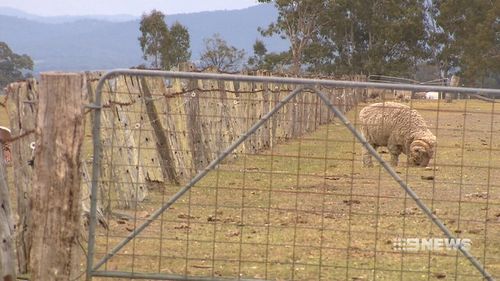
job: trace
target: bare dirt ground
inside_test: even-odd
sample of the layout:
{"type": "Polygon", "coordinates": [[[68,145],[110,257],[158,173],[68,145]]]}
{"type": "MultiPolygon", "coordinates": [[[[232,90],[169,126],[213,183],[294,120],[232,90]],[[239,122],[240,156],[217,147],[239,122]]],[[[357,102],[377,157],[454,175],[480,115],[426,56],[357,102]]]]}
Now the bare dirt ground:
{"type": "MultiPolygon", "coordinates": [[[[361,146],[342,124],[336,123],[320,127],[316,132],[252,155],[238,155],[210,173],[107,263],[101,269],[115,271],[164,273],[177,275],[280,280],[481,280],[479,273],[461,254],[453,250],[423,250],[415,252],[401,251],[393,247],[398,238],[446,238],[381,167],[363,168],[361,164],[361,146]]],[[[462,100],[449,103],[434,101],[415,101],[411,104],[424,116],[438,139],[437,155],[430,164],[431,169],[407,167],[403,154],[397,172],[457,237],[471,239],[471,253],[482,262],[493,276],[500,277],[500,106],[478,100],[462,100]]],[[[112,248],[181,188],[179,186],[152,185],[149,198],[132,210],[116,210],[125,215],[110,217],[108,230],[98,229],[96,260],[112,248]]],[[[356,124],[356,114],[361,109],[361,105],[347,115],[356,124]]],[[[379,152],[388,159],[383,149],[379,152]]]]}

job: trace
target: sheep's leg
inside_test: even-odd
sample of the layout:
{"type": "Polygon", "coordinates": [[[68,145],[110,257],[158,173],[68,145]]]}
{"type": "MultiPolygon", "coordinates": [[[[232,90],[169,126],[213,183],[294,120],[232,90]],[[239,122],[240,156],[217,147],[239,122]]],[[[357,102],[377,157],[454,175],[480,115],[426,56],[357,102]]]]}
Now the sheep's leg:
{"type": "Polygon", "coordinates": [[[397,167],[398,166],[398,162],[399,156],[402,152],[402,148],[399,146],[394,146],[390,145],[389,144],[388,149],[391,155],[391,160],[390,162],[393,167],[397,167]]]}
{"type": "MultiPolygon", "coordinates": [[[[366,167],[373,167],[372,158],[372,156],[368,150],[363,145],[363,155],[362,153],[363,159],[363,166],[366,167]]],[[[370,144],[375,150],[379,147],[378,146],[374,144],[370,144]]]]}
{"type": "Polygon", "coordinates": [[[391,152],[391,164],[393,167],[397,167],[398,166],[398,162],[399,154],[392,154],[391,152]]]}

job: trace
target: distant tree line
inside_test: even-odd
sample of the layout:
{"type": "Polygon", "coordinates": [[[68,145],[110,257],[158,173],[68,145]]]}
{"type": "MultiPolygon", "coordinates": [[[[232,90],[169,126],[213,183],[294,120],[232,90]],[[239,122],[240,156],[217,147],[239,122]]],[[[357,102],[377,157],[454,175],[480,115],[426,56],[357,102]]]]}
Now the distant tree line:
{"type": "Polygon", "coordinates": [[[281,54],[268,54],[260,40],[254,44],[254,55],[249,62],[255,67],[263,67],[273,70],[284,65],[288,66],[288,70],[297,75],[305,71],[324,74],[381,74],[413,78],[419,65],[435,65],[444,75],[459,74],[467,85],[484,86],[500,85],[500,1],[482,0],[395,0],[391,1],[375,0],[258,0],[262,3],[273,3],[280,13],[276,21],[260,32],[265,36],[277,35],[290,41],[290,50],[281,54]]]}
{"type": "MultiPolygon", "coordinates": [[[[299,75],[309,73],[326,75],[361,74],[377,74],[413,78],[420,73],[434,69],[435,75],[447,77],[458,73],[466,85],[485,86],[500,85],[500,2],[487,0],[392,0],[259,0],[259,2],[273,4],[278,10],[278,18],[268,26],[258,29],[263,37],[278,36],[289,41],[290,50],[279,53],[269,53],[262,40],[257,39],[253,47],[253,53],[244,65],[245,52],[230,45],[218,34],[204,40],[205,47],[198,64],[203,67],[213,67],[221,71],[235,71],[244,67],[250,69],[262,69],[299,75]]],[[[169,30],[164,21],[164,15],[156,10],[143,16],[141,27],[143,35],[140,39],[145,58],[152,58],[152,66],[158,68],[169,68],[180,62],[190,60],[188,31],[177,22],[169,30]],[[179,30],[174,34],[174,28],[179,30]]]]}
{"type": "MultiPolygon", "coordinates": [[[[252,70],[260,69],[301,75],[305,73],[326,75],[361,74],[377,74],[403,77],[415,79],[417,75],[429,77],[428,73],[449,78],[453,73],[461,76],[464,84],[468,86],[496,87],[500,86],[500,1],[482,0],[335,0],[258,0],[273,5],[279,10],[276,20],[268,26],[259,28],[262,37],[278,36],[289,41],[290,49],[279,53],[268,51],[262,39],[256,39],[252,53],[247,57],[245,51],[232,46],[216,33],[210,38],[204,38],[204,48],[199,60],[194,63],[203,68],[211,67],[223,72],[235,72],[244,68],[252,70]]],[[[177,21],[168,27],[165,16],[161,11],[154,10],[143,15],[140,24],[141,35],[138,39],[145,59],[149,65],[143,67],[158,69],[170,69],[191,60],[189,30],[177,21]]],[[[4,42],[0,42],[0,90],[8,83],[25,77],[33,67],[33,62],[29,56],[16,54],[4,42]]]]}
{"type": "MultiPolygon", "coordinates": [[[[186,27],[176,22],[169,28],[165,21],[165,16],[161,11],[154,10],[149,13],[143,14],[140,25],[141,36],[139,38],[140,43],[143,54],[143,58],[149,62],[151,68],[169,70],[184,62],[188,62],[191,58],[189,33],[186,27]]],[[[214,68],[220,71],[229,72],[236,72],[241,68],[245,54],[244,50],[240,50],[230,45],[217,33],[211,38],[204,38],[205,47],[198,63],[202,68],[214,68]]]]}

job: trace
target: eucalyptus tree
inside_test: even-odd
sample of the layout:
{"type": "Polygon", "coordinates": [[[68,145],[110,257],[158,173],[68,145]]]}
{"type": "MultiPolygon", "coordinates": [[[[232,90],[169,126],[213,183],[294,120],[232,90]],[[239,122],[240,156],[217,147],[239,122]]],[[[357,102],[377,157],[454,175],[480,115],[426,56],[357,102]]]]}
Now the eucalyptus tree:
{"type": "Polygon", "coordinates": [[[482,0],[476,0],[472,1],[464,0],[447,1],[441,0],[433,0],[433,15],[437,26],[433,43],[437,51],[437,59],[441,64],[444,71],[449,74],[457,72],[466,84],[480,86],[485,86],[486,79],[494,80],[493,85],[500,85],[500,1],[482,0]]]}
{"type": "Polygon", "coordinates": [[[258,0],[262,3],[272,3],[278,10],[278,19],[265,28],[260,28],[262,36],[270,36],[277,35],[282,38],[287,39],[290,43],[290,51],[292,64],[291,69],[291,73],[297,75],[301,72],[303,64],[305,50],[310,46],[315,39],[319,29],[327,23],[318,21],[321,14],[324,10],[324,5],[329,1],[323,0],[258,0]]]}
{"type": "Polygon", "coordinates": [[[158,69],[168,69],[190,59],[191,54],[189,50],[190,46],[190,38],[188,30],[178,22],[174,23],[170,30],[165,21],[165,15],[161,12],[157,10],[153,10],[149,13],[143,14],[140,24],[141,37],[140,35],[139,40],[144,59],[151,62],[151,67],[158,69]]]}
{"type": "Polygon", "coordinates": [[[306,67],[311,71],[325,73],[348,74],[378,74],[410,76],[415,70],[417,64],[429,58],[429,51],[425,0],[396,0],[390,1],[376,0],[258,0],[264,3],[273,3],[278,10],[278,18],[265,29],[261,29],[261,33],[266,36],[278,35],[289,40],[291,45],[290,52],[292,60],[292,72],[296,74],[306,67]]]}
{"type": "Polygon", "coordinates": [[[12,51],[8,45],[4,42],[0,42],[0,92],[8,84],[17,80],[24,79],[27,75],[26,71],[33,70],[34,64],[32,60],[29,56],[25,54],[21,55],[16,53],[12,51]]]}
{"type": "Polygon", "coordinates": [[[166,43],[161,50],[162,58],[162,67],[165,69],[170,69],[171,67],[179,65],[181,63],[189,61],[191,57],[190,46],[190,36],[187,28],[178,22],[175,22],[170,28],[166,43]]]}
{"type": "Polygon", "coordinates": [[[335,0],[323,5],[324,9],[318,21],[328,23],[321,26],[316,40],[306,51],[306,58],[311,70],[339,74],[379,74],[405,76],[410,76],[414,73],[417,64],[429,58],[430,50],[428,43],[428,38],[425,0],[396,0],[392,1],[374,0],[335,0]]]}
{"type": "Polygon", "coordinates": [[[237,48],[228,44],[221,36],[217,33],[210,38],[204,38],[204,49],[202,52],[200,60],[201,62],[201,66],[206,68],[213,67],[219,71],[224,72],[234,72],[239,70],[243,64],[243,60],[245,56],[245,51],[237,48]]]}

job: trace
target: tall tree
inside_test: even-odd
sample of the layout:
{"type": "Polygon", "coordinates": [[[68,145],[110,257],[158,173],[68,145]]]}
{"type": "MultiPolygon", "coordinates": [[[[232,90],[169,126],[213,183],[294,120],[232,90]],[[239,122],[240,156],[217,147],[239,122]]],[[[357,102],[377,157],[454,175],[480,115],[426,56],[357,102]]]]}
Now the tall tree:
{"type": "Polygon", "coordinates": [[[267,53],[267,49],[265,46],[264,42],[260,40],[256,40],[253,46],[254,55],[248,59],[248,63],[252,68],[257,69],[262,69],[263,67],[265,57],[267,53]]]}
{"type": "Polygon", "coordinates": [[[483,86],[487,77],[500,77],[500,1],[482,0],[476,0],[472,1],[462,0],[449,1],[441,0],[433,0],[433,10],[437,25],[435,46],[438,51],[437,58],[441,64],[443,69],[447,73],[451,73],[458,72],[466,84],[479,86],[483,86]]]}
{"type": "Polygon", "coordinates": [[[170,28],[168,35],[165,42],[162,47],[161,51],[162,55],[162,67],[165,69],[169,69],[180,64],[181,63],[189,61],[191,57],[190,46],[190,37],[187,28],[182,25],[178,22],[175,22],[170,28]]]}
{"type": "Polygon", "coordinates": [[[204,44],[205,46],[200,59],[203,67],[215,67],[218,71],[227,72],[233,72],[239,70],[242,64],[245,54],[245,50],[240,50],[233,46],[228,45],[228,43],[222,38],[219,33],[215,33],[212,38],[204,38],[204,44]]]}
{"type": "Polygon", "coordinates": [[[260,29],[262,35],[267,36],[278,35],[289,40],[291,46],[290,51],[292,62],[291,72],[296,75],[300,73],[303,61],[304,51],[314,40],[321,26],[328,23],[319,21],[320,15],[324,10],[327,0],[258,0],[262,3],[273,3],[278,10],[278,17],[275,23],[271,23],[266,29],[260,29]]]}
{"type": "Polygon", "coordinates": [[[319,21],[329,23],[321,28],[317,42],[314,42],[306,52],[307,61],[314,70],[347,74],[357,73],[411,76],[415,71],[417,63],[428,58],[429,50],[427,43],[428,35],[426,31],[425,8],[425,0],[396,0],[392,1],[376,0],[338,0],[328,2],[324,7],[324,12],[320,14],[319,21]]]}
{"type": "Polygon", "coordinates": [[[165,16],[161,11],[154,10],[147,14],[143,14],[140,25],[141,36],[139,38],[140,43],[144,59],[151,61],[151,67],[158,69],[168,69],[179,64],[179,63],[189,61],[191,54],[189,50],[190,46],[190,38],[188,30],[178,22],[175,22],[170,29],[168,27],[165,21],[165,16]]]}
{"type": "Polygon", "coordinates": [[[143,52],[143,58],[146,60],[151,60],[151,67],[158,69],[161,67],[162,55],[162,47],[168,39],[168,28],[165,22],[165,15],[161,12],[157,10],[153,10],[148,14],[146,13],[142,15],[140,26],[141,35],[139,38],[141,48],[143,52]]]}
{"type": "Polygon", "coordinates": [[[14,53],[10,48],[5,42],[0,42],[0,92],[8,84],[17,80],[25,78],[26,76],[25,72],[29,70],[33,70],[34,65],[32,60],[29,56],[25,54],[21,55],[14,53]]]}
{"type": "Polygon", "coordinates": [[[248,65],[251,69],[256,70],[260,69],[263,70],[267,70],[273,72],[285,72],[285,70],[289,69],[291,64],[290,54],[288,51],[279,53],[272,52],[268,53],[264,43],[260,40],[256,40],[253,46],[254,55],[248,59],[248,65]]]}

